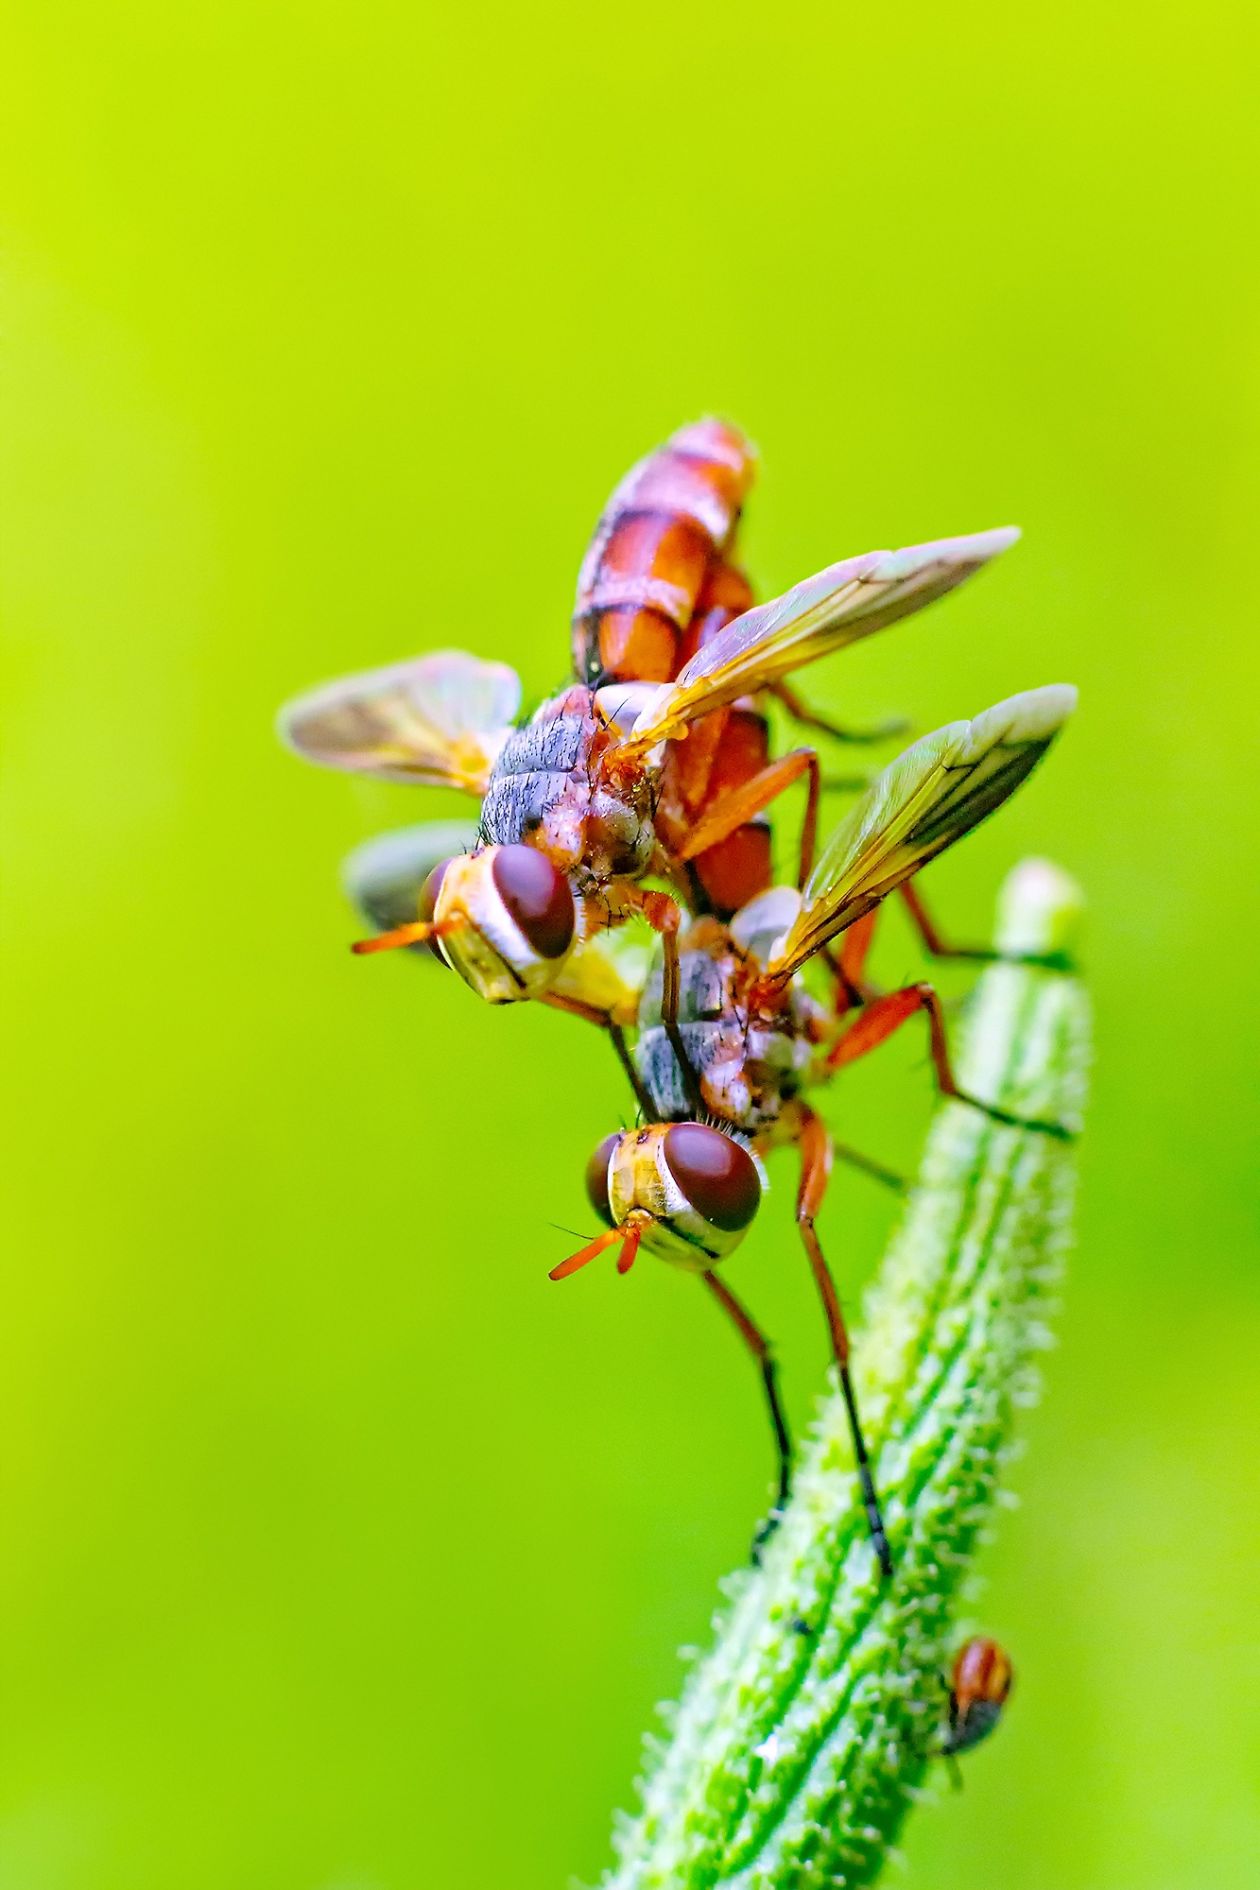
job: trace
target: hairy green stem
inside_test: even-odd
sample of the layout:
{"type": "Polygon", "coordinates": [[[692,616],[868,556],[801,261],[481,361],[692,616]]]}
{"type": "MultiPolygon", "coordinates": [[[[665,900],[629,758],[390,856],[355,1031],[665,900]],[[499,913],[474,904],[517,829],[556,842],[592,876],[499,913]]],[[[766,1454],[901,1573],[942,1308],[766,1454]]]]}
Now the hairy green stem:
{"type": "MultiPolygon", "coordinates": [[[[877,1874],[940,1731],[952,1623],[975,1551],[992,1513],[1015,1411],[1035,1390],[1034,1356],[1046,1341],[1046,1299],[1070,1233],[1073,1175],[1071,1146],[1040,1133],[1000,1125],[965,1103],[942,1104],[931,1130],[917,1187],[868,1299],[855,1350],[856,1378],[896,1566],[892,1581],[881,1582],[862,1520],[842,1403],[834,1391],[822,1404],[797,1474],[795,1494],[761,1567],[733,1577],[714,1646],[691,1673],[667,1742],[650,1751],[640,1813],[621,1827],[608,1890],[705,1890],[718,1884],[756,1890],[868,1884],[877,1874]]],[[[1010,963],[993,964],[981,977],[959,1061],[964,1088],[1021,1115],[1076,1123],[1083,1103],[1089,1031],[1085,1000],[1076,980],[1063,972],[1010,963]]],[[[1053,867],[1034,860],[1013,872],[1003,892],[997,938],[1005,953],[1062,954],[1071,944],[1081,904],[1075,886],[1053,867]]]]}

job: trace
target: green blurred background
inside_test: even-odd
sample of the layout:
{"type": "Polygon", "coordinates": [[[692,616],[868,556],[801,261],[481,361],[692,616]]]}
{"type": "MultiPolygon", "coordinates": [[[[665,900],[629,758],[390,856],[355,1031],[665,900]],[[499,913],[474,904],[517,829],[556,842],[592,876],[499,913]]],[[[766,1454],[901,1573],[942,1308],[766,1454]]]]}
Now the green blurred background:
{"type": "MultiPolygon", "coordinates": [[[[20,8],[8,27],[6,421],[8,1277],[0,1369],[4,1405],[0,1881],[5,1890],[401,1890],[443,1883],[531,1890],[597,1876],[654,1701],[669,1695],[765,1495],[768,1451],[748,1366],[691,1282],[651,1265],[550,1288],[545,1273],[587,1223],[580,1163],[625,1103],[618,1075],[592,1033],[546,1013],[497,1013],[417,962],[353,963],[335,869],[353,841],[458,803],[304,770],[272,738],[277,702],[323,677],[449,642],[515,661],[535,696],[563,678],[572,582],[600,504],[623,468],[681,421],[718,409],[749,428],[764,455],[745,543],[765,593],[853,550],[1019,520],[1026,543],[965,594],[810,677],[813,697],[857,720],[902,709],[924,728],[1051,679],[1082,685],[1080,720],[1034,785],[933,876],[939,914],[960,934],[986,927],[1000,875],[1023,851],[1050,851],[1087,884],[1099,1054],[1076,1258],[1048,1389],[976,1618],[1011,1644],[1021,1679],[1000,1738],[968,1764],[968,1789],[911,1820],[908,1884],[1115,1890],[1254,1882],[1257,1824],[1255,1119],[1257,307],[1254,24],[1224,5],[965,9],[640,5],[632,10],[244,5],[20,8]]],[[[824,1370],[822,1328],[789,1227],[790,1169],[730,1276],[778,1335],[798,1422],[824,1370]]],[[[910,1163],[929,1111],[917,1042],[846,1079],[833,1120],[875,1154],[910,1163]]],[[[849,1294],[868,1276],[890,1216],[860,1177],[838,1179],[823,1230],[849,1294]]],[[[880,961],[891,977],[920,962],[892,919],[880,961]]]]}

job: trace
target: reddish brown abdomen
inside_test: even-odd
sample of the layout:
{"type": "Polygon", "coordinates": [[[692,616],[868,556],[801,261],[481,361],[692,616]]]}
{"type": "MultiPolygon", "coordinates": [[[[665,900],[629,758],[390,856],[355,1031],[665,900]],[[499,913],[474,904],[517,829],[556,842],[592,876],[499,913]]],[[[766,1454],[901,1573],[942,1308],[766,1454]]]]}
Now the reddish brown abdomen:
{"type": "MultiPolygon", "coordinates": [[[[726,838],[698,855],[693,866],[711,910],[727,919],[743,905],[770,887],[772,880],[772,844],[769,820],[764,815],[742,825],[726,838]]],[[[739,704],[730,710],[710,779],[707,801],[717,802],[753,778],[769,761],[769,728],[764,716],[739,704]]]]}
{"type": "MultiPolygon", "coordinates": [[[[701,812],[751,781],[769,762],[769,726],[750,698],[743,698],[731,707],[700,718],[687,741],[669,746],[665,767],[666,802],[682,810],[686,826],[694,822],[701,812]]],[[[772,878],[771,831],[765,817],[750,821],[696,858],[691,866],[706,906],[724,920],[770,886],[772,878]]],[[[712,565],[697,599],[693,618],[680,647],[680,661],[686,660],[754,602],[748,580],[734,567],[719,559],[712,565]]]]}
{"type": "Polygon", "coordinates": [[[573,622],[573,652],[576,674],[585,681],[670,681],[683,661],[683,643],[709,575],[722,565],[722,554],[729,548],[754,468],[752,450],[739,431],[716,420],[704,420],[683,429],[627,475],[608,502],[580,572],[573,622]]]}
{"type": "Polygon", "coordinates": [[[957,1705],[964,1709],[975,1700],[1000,1707],[1009,1693],[1012,1675],[1011,1665],[1003,1649],[990,1638],[976,1637],[966,1642],[956,1658],[952,1677],[954,1698],[957,1705]]]}

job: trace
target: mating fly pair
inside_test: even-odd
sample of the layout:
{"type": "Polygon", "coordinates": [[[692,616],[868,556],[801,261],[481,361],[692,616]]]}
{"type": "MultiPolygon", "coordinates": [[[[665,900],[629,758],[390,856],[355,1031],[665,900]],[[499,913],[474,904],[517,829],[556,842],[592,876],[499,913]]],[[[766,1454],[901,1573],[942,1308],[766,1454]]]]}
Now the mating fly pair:
{"type": "Polygon", "coordinates": [[[801,882],[811,866],[820,770],[812,748],[764,763],[748,697],[777,690],[794,712],[809,715],[783,685],[788,674],[889,624],[955,587],[1014,539],[1006,530],[858,557],[830,567],[769,604],[730,614],[747,589],[728,556],[748,471],[740,436],[708,423],[683,433],[624,482],[600,525],[579,585],[573,645],[585,676],[517,726],[520,681],[506,666],[446,651],[337,682],[291,705],[281,719],[285,739],[309,760],[382,778],[460,788],[482,798],[478,844],[435,866],[413,919],[361,947],[370,951],[435,939],[445,960],[491,1003],[536,998],[604,1023],[622,1050],[621,1019],[592,1004],[575,957],[592,937],[637,915],[661,934],[664,960],[663,1027],[677,1050],[677,937],[688,905],[727,914],[769,884],[769,855],[756,830],[759,815],[791,782],[808,775],[810,796],[801,842],[801,882]]]}
{"type": "Polygon", "coordinates": [[[1025,1120],[962,1090],[954,1078],[939,995],[923,980],[877,996],[865,984],[865,962],[879,905],[900,890],[931,951],[944,952],[909,882],[920,869],[994,811],[1031,772],[1074,707],[1075,691],[1054,685],[1012,698],[973,720],[950,725],[916,743],[878,777],[831,838],[802,893],[782,887],[761,895],[725,924],[710,915],[696,919],[681,941],[678,1021],[681,1055],[662,1026],[663,967],[659,964],[643,990],[634,1057],[647,1120],[643,1125],[605,1138],[587,1166],[588,1195],[609,1229],[553,1270],[552,1279],[563,1279],[615,1245],[618,1271],[627,1272],[641,1246],[702,1277],[759,1362],[779,1455],[779,1508],[790,1490],[790,1445],[768,1344],[753,1319],[713,1270],[743,1240],[765,1191],[763,1158],[777,1147],[792,1146],[801,1164],[795,1219],[823,1305],[847,1414],[872,1543],[885,1575],[893,1564],[849,1371],[849,1342],[841,1304],[815,1228],[835,1153],[879,1174],[874,1164],[837,1147],[804,1093],[876,1048],[916,1014],[926,1019],[937,1088],[1004,1123],[1063,1136],[1059,1123],[1025,1120]],[[801,975],[813,958],[826,955],[834,973],[832,1001],[823,1005],[806,990],[801,975]],[[829,947],[844,936],[838,957],[829,947]]]}
{"type": "MultiPolygon", "coordinates": [[[[734,536],[753,461],[735,431],[706,421],[683,431],[631,473],[612,496],[581,570],[573,628],[574,683],[519,725],[520,682],[509,667],[446,651],[343,680],[290,705],[281,730],[298,753],[323,764],[397,781],[456,787],[481,798],[481,819],[471,850],[451,850],[449,827],[378,843],[358,863],[361,897],[382,933],[356,950],[427,945],[491,1003],[536,998],[608,1029],[646,1118],[645,1128],[610,1140],[592,1188],[627,1267],[640,1243],[700,1271],[761,1359],[786,1481],[788,1449],[768,1354],[756,1328],[711,1269],[745,1233],[762,1195],[761,1152],[783,1141],[798,1147],[804,1171],[797,1220],[819,1284],[849,1409],[872,1534],[884,1568],[890,1561],[848,1376],[844,1321],[813,1227],[833,1152],[827,1133],[799,1092],[881,1041],[916,1010],[928,1015],[940,1086],[953,1089],[939,1008],[927,985],[872,1000],[861,976],[871,913],[882,898],[995,807],[1028,772],[1070,706],[1068,691],[1037,691],[918,744],[883,774],[812,870],[821,770],[810,747],[771,761],[762,699],[773,695],[796,718],[845,738],[800,703],[784,680],[795,670],[889,624],[952,590],[1016,537],[1004,530],[846,560],[758,608],[733,558],[734,536]],[[800,777],[809,784],[796,892],[772,889],[764,809],[800,777]],[[644,1004],[602,948],[605,934],[638,915],[660,934],[660,965],[644,1004]],[[816,955],[832,965],[837,995],[828,1013],[805,994],[798,973],[816,955]],[[624,1031],[637,1022],[641,1036],[632,1060],[624,1031]],[[848,934],[838,960],[829,941],[848,934]],[[415,860],[433,867],[417,882],[415,860]]],[[[590,1248],[555,1271],[560,1277],[591,1257],[590,1248]]]]}

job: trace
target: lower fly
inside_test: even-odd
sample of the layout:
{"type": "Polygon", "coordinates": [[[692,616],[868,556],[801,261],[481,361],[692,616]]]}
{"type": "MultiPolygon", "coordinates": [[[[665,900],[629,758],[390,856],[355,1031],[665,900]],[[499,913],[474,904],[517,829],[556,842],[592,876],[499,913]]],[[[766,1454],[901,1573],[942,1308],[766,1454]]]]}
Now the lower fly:
{"type": "Polygon", "coordinates": [[[801,1166],[794,1217],[820,1299],[846,1413],[866,1523],[880,1572],[892,1575],[892,1554],[850,1370],[850,1342],[839,1295],[816,1229],[834,1159],[849,1159],[878,1178],[895,1181],[880,1165],[840,1148],[800,1092],[877,1048],[914,1016],[925,1019],[938,1090],[1005,1124],[1063,1138],[1070,1132],[1061,1123],[1022,1118],[963,1089],[954,1073],[939,996],[925,980],[876,995],[864,979],[877,908],[888,892],[899,889],[930,953],[966,956],[944,945],[908,882],[917,869],[984,819],[1034,767],[1074,705],[1074,691],[1052,687],[1027,694],[919,741],[879,777],[832,838],[802,895],[783,887],[761,895],[724,927],[710,917],[695,922],[678,957],[676,1031],[665,1033],[659,976],[649,979],[640,1006],[636,1062],[655,1120],[601,1142],[588,1167],[588,1193],[608,1230],[552,1270],[552,1279],[564,1279],[613,1246],[623,1273],[643,1249],[699,1274],[736,1326],[759,1364],[779,1456],[778,1501],[761,1539],[774,1527],[790,1489],[790,1448],[768,1340],[714,1271],[743,1239],[761,1204],[765,1157],[777,1147],[793,1147],[801,1166]],[[810,999],[799,981],[804,965],[821,954],[833,968],[835,987],[831,1012],[810,999]],[[828,949],[844,933],[838,956],[828,949]]]}

